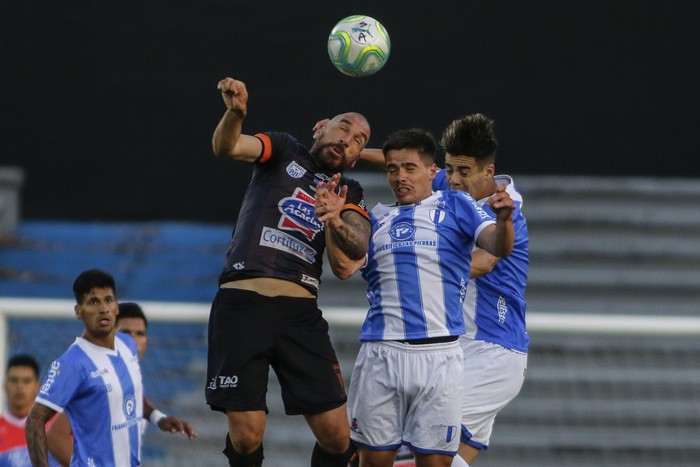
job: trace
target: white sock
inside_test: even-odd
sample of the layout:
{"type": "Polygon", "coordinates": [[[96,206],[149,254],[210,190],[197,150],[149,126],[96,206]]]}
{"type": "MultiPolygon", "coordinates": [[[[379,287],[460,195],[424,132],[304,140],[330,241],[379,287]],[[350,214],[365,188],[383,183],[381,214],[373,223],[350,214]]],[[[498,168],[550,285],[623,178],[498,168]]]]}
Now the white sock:
{"type": "Polygon", "coordinates": [[[451,467],[469,467],[469,464],[462,458],[457,454],[458,455],[455,455],[451,464],[451,467]]]}

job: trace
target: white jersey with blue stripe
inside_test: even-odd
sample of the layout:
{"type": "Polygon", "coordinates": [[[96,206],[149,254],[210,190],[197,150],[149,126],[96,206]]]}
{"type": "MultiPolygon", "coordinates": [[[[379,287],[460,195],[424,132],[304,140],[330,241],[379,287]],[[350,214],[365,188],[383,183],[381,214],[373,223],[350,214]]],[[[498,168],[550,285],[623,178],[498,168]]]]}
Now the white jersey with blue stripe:
{"type": "Polygon", "coordinates": [[[132,339],[124,334],[116,333],[114,350],[95,345],[79,336],[62,356],[51,364],[45,381],[35,401],[59,412],[65,411],[72,428],[74,440],[74,448],[71,466],[140,466],[141,424],[143,417],[143,390],[136,346],[132,339]]]}
{"type": "MultiPolygon", "coordinates": [[[[525,294],[529,263],[527,222],[522,213],[523,198],[516,188],[512,178],[507,175],[496,175],[493,180],[498,184],[506,183],[506,191],[514,201],[516,208],[512,215],[515,234],[515,241],[513,250],[509,257],[499,260],[491,273],[478,277],[470,282],[464,304],[464,312],[466,328],[465,338],[488,341],[518,352],[526,353],[529,345],[529,337],[526,330],[526,309],[525,294]]],[[[445,177],[445,171],[441,170],[434,179],[433,189],[447,189],[447,181],[445,177]]],[[[477,201],[490,215],[494,215],[486,203],[488,197],[477,201]]]]}
{"type": "Polygon", "coordinates": [[[368,284],[367,293],[370,307],[360,333],[360,341],[391,340],[408,340],[459,335],[465,332],[462,310],[470,271],[471,250],[482,229],[495,221],[469,194],[455,191],[436,192],[420,203],[403,206],[378,204],[370,213],[372,232],[367,263],[361,272],[368,284]]]}

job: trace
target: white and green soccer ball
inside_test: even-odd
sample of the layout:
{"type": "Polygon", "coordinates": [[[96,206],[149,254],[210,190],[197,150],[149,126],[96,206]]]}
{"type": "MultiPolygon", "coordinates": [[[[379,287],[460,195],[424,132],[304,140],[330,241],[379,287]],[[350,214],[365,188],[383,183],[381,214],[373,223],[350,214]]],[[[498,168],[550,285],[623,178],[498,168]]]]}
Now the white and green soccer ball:
{"type": "Polygon", "coordinates": [[[383,25],[372,17],[361,15],[347,17],[338,22],[332,30],[329,36],[327,45],[329,57],[336,68],[347,76],[360,77],[372,75],[381,69],[389,58],[391,43],[389,36],[383,25]]]}

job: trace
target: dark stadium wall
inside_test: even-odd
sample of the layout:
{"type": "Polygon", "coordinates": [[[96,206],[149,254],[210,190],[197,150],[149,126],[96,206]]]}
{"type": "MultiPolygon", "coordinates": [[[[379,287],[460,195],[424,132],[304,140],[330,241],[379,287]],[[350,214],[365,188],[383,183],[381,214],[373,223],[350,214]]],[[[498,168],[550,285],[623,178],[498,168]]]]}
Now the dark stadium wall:
{"type": "Polygon", "coordinates": [[[479,111],[495,119],[500,142],[498,171],[519,174],[699,176],[694,137],[700,107],[696,70],[698,2],[680,1],[669,4],[648,0],[591,0],[583,2],[494,0],[429,2],[398,0],[339,2],[172,0],[62,3],[43,1],[11,2],[1,8],[3,140],[0,165],[20,166],[26,171],[22,210],[23,218],[44,219],[233,221],[250,175],[249,166],[215,159],[211,151],[211,134],[224,109],[215,83],[228,75],[246,81],[250,95],[245,131],[285,130],[310,143],[312,125],[319,119],[348,109],[366,113],[374,129],[370,145],[379,146],[387,133],[403,127],[421,126],[438,135],[452,118],[479,111]],[[394,44],[388,64],[377,75],[351,79],[334,70],[326,54],[326,38],[336,21],[353,13],[374,16],[384,23],[394,44]]]}

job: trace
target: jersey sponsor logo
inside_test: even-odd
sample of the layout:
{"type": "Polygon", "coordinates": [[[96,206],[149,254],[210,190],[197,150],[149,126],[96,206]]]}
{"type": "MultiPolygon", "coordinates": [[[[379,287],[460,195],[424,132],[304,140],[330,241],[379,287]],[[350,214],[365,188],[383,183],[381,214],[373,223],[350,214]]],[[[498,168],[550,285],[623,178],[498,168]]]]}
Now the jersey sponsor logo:
{"type": "Polygon", "coordinates": [[[315,173],[313,177],[313,179],[312,183],[308,186],[311,191],[315,193],[317,190],[317,186],[321,181],[326,182],[330,180],[329,176],[323,173],[315,173]]]}
{"type": "Polygon", "coordinates": [[[481,219],[486,219],[491,217],[482,207],[477,201],[472,198],[469,194],[465,192],[461,192],[462,194],[474,207],[481,219]]]}
{"type": "Polygon", "coordinates": [[[319,280],[310,276],[306,274],[302,274],[300,280],[300,282],[313,286],[316,289],[318,289],[320,284],[319,280]]]}
{"type": "Polygon", "coordinates": [[[311,264],[314,264],[317,253],[314,249],[290,235],[272,228],[266,227],[262,231],[259,245],[268,247],[289,253],[311,264]]]}
{"type": "Polygon", "coordinates": [[[293,178],[298,179],[302,177],[306,172],[306,169],[304,168],[296,162],[292,161],[287,167],[286,170],[289,176],[293,178]]]}
{"type": "Polygon", "coordinates": [[[232,268],[235,270],[239,271],[245,268],[245,262],[243,261],[239,262],[237,262],[232,265],[232,268]]]}
{"type": "Polygon", "coordinates": [[[54,382],[56,377],[57,377],[61,374],[60,369],[60,363],[57,361],[53,361],[48,371],[47,377],[45,381],[40,390],[41,394],[48,395],[51,387],[54,382]]]}
{"type": "Polygon", "coordinates": [[[310,195],[300,188],[296,188],[292,196],[284,198],[278,202],[278,208],[283,215],[278,223],[278,227],[284,230],[301,232],[311,241],[318,232],[322,230],[323,226],[322,222],[316,217],[314,207],[315,201],[314,197],[310,195]]]}
{"type": "Polygon", "coordinates": [[[505,323],[506,317],[508,312],[508,308],[506,300],[503,296],[499,295],[499,298],[497,303],[498,315],[498,320],[501,324],[505,323]]]}
{"type": "Polygon", "coordinates": [[[397,241],[385,244],[375,247],[374,252],[379,253],[389,249],[408,248],[414,248],[420,246],[437,247],[437,240],[406,240],[404,241],[397,241]]]}
{"type": "Polygon", "coordinates": [[[399,222],[391,227],[389,230],[389,234],[393,240],[398,241],[405,241],[413,237],[416,231],[416,227],[407,222],[399,222]]]}
{"type": "Polygon", "coordinates": [[[90,373],[90,378],[96,378],[101,377],[109,372],[107,368],[104,368],[97,370],[90,373]]]}
{"type": "Polygon", "coordinates": [[[237,387],[238,383],[238,375],[234,375],[230,376],[217,376],[212,378],[206,389],[215,390],[218,388],[232,388],[237,387]]]}
{"type": "MultiPolygon", "coordinates": [[[[399,222],[389,228],[388,233],[391,239],[391,243],[384,243],[375,247],[374,252],[377,253],[390,249],[409,248],[414,248],[420,246],[437,247],[437,241],[433,240],[415,240],[414,237],[416,230],[415,226],[408,222],[399,222]]],[[[375,233],[379,229],[372,229],[375,233]]]]}
{"type": "Polygon", "coordinates": [[[142,417],[137,417],[137,402],[134,394],[127,394],[124,398],[122,402],[122,409],[126,419],[126,421],[121,423],[111,425],[111,430],[114,431],[131,427],[139,423],[142,417]]]}
{"type": "Polygon", "coordinates": [[[123,403],[123,409],[125,414],[127,418],[133,418],[136,413],[136,402],[135,398],[133,394],[129,394],[125,396],[123,403]]]}

